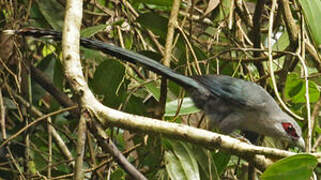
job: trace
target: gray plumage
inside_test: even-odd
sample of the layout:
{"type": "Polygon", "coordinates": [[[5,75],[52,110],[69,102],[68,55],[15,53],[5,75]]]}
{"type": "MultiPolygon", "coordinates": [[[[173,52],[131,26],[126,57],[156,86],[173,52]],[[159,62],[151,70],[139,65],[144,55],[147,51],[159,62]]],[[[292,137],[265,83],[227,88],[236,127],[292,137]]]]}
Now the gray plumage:
{"type": "Polygon", "coordinates": [[[279,138],[303,148],[304,148],[304,142],[301,129],[294,119],[287,114],[283,112],[273,98],[267,92],[267,91],[260,86],[252,82],[246,81],[228,76],[220,75],[206,75],[202,76],[195,76],[194,79],[207,89],[209,93],[202,95],[194,89],[190,90],[192,99],[197,107],[205,111],[205,112],[210,119],[210,128],[217,127],[226,134],[230,133],[237,129],[246,130],[258,133],[259,134],[279,138]],[[295,131],[296,135],[283,127],[282,123],[290,123],[295,131]]]}
{"type": "MultiPolygon", "coordinates": [[[[295,144],[303,149],[305,145],[300,127],[292,117],[282,111],[275,101],[263,88],[252,82],[242,80],[222,75],[209,75],[189,77],[179,74],[167,67],[147,57],[125,49],[98,41],[82,38],[80,40],[81,45],[85,47],[95,49],[129,62],[142,64],[151,70],[170,79],[185,88],[190,94],[196,106],[204,111],[211,121],[211,127],[217,126],[223,133],[230,133],[237,129],[246,130],[269,136],[280,138],[290,143],[295,144]]],[[[25,36],[42,37],[46,36],[57,40],[61,40],[61,33],[50,30],[41,30],[28,28],[15,31],[6,31],[6,33],[12,33],[25,36]]]]}

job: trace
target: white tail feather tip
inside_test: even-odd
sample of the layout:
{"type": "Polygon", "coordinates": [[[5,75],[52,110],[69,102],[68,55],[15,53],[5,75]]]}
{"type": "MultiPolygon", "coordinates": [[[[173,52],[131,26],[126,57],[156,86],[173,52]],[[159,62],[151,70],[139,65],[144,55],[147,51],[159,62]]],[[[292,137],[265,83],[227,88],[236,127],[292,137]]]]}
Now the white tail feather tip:
{"type": "Polygon", "coordinates": [[[14,35],[15,34],[15,30],[3,30],[2,33],[10,35],[14,35]]]}

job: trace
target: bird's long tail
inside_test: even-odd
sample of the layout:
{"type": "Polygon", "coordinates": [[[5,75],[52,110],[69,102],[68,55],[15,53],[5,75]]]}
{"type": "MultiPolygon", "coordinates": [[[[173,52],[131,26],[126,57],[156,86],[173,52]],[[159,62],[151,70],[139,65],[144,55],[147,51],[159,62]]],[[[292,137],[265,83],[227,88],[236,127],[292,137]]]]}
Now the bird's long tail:
{"type": "MultiPolygon", "coordinates": [[[[85,47],[93,49],[99,50],[109,55],[119,58],[119,59],[133,63],[139,63],[145,66],[155,73],[162,75],[175,82],[185,88],[193,88],[203,91],[201,86],[198,82],[191,78],[175,72],[171,69],[150,58],[128,50],[96,40],[92,40],[87,38],[80,38],[80,44],[85,47]]],[[[2,32],[9,34],[15,34],[25,36],[30,36],[38,38],[45,37],[60,41],[62,38],[62,33],[52,30],[44,30],[29,28],[26,28],[18,30],[6,30],[2,32]]]]}

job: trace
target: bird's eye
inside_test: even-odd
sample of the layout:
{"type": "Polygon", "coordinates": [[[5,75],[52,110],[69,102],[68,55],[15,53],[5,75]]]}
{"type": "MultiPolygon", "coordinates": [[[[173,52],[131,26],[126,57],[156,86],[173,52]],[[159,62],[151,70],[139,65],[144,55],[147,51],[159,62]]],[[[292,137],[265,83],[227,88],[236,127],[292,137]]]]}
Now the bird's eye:
{"type": "Polygon", "coordinates": [[[290,136],[295,137],[297,138],[298,136],[295,129],[291,123],[282,123],[282,125],[284,129],[290,136]]]}

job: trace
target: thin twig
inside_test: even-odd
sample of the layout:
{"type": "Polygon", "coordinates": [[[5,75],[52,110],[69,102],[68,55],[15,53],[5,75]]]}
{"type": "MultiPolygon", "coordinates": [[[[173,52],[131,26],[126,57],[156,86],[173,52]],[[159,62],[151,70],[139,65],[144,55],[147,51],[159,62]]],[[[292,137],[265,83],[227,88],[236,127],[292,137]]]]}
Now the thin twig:
{"type": "Polygon", "coordinates": [[[132,165],[121,152],[107,135],[103,129],[99,124],[94,122],[95,123],[89,123],[88,127],[89,127],[90,132],[94,135],[97,140],[99,144],[105,152],[107,152],[111,153],[114,158],[123,169],[130,175],[135,179],[143,180],[147,180],[147,178],[132,165]]]}
{"type": "Polygon", "coordinates": [[[296,53],[302,65],[304,74],[305,86],[305,90],[306,90],[305,94],[307,110],[308,129],[306,152],[311,152],[312,137],[313,125],[312,127],[311,112],[310,104],[309,91],[308,72],[308,70],[306,64],[303,58],[304,56],[305,58],[305,38],[304,34],[305,30],[304,23],[304,18],[302,18],[302,24],[301,22],[302,28],[302,30],[300,36],[299,34],[299,39],[301,38],[299,45],[299,47],[297,53],[296,53]]]}
{"type": "MultiPolygon", "coordinates": [[[[168,24],[168,27],[166,40],[164,52],[164,56],[162,60],[163,64],[168,67],[170,67],[170,64],[173,45],[173,41],[174,33],[177,21],[177,16],[179,11],[180,1],[181,0],[174,0],[173,3],[171,12],[168,24]]],[[[167,97],[167,78],[163,77],[162,76],[161,82],[160,97],[159,101],[160,105],[160,109],[161,113],[159,115],[159,119],[160,117],[161,119],[165,112],[165,109],[167,97]]]]}
{"type": "MultiPolygon", "coordinates": [[[[62,138],[55,129],[56,128],[52,128],[52,134],[55,141],[59,148],[63,153],[68,160],[72,160],[73,158],[71,153],[68,148],[64,142],[62,138]]],[[[16,102],[15,100],[16,98],[19,102],[25,106],[29,106],[29,103],[26,101],[20,96],[14,93],[12,96],[12,100],[13,98],[14,102],[16,102]]],[[[32,113],[39,117],[41,117],[45,116],[42,112],[37,109],[36,107],[32,106],[32,113]]],[[[8,86],[6,86],[9,92],[12,91],[10,87],[8,86]]],[[[73,109],[76,109],[77,107],[72,105],[73,109]]],[[[73,163],[72,164],[73,166],[73,163]]]]}
{"type": "Polygon", "coordinates": [[[50,178],[51,178],[51,171],[52,157],[53,153],[52,155],[52,146],[53,148],[52,141],[52,132],[53,126],[51,124],[52,122],[50,116],[47,121],[48,137],[48,164],[47,177],[50,178]]]}
{"type": "Polygon", "coordinates": [[[25,126],[18,131],[18,132],[11,136],[3,142],[0,146],[0,148],[1,148],[9,142],[15,138],[28,129],[32,126],[39,122],[48,118],[49,117],[65,112],[71,110],[75,108],[77,108],[77,106],[74,106],[70,107],[58,110],[45,115],[33,121],[26,126],[25,126]]]}
{"type": "MultiPolygon", "coordinates": [[[[312,127],[314,129],[315,129],[315,125],[317,124],[315,124],[318,118],[319,114],[319,110],[321,106],[321,98],[319,98],[318,102],[314,105],[313,110],[311,115],[312,127]]],[[[311,151],[314,152],[316,151],[316,149],[319,145],[321,141],[321,135],[320,135],[315,142],[313,146],[311,151]]]]}
{"type": "MultiPolygon", "coordinates": [[[[261,0],[257,2],[256,5],[253,17],[253,25],[254,25],[250,35],[251,35],[251,39],[253,43],[253,47],[256,48],[261,48],[261,34],[260,30],[261,26],[263,10],[264,8],[265,0],[261,0]]],[[[265,74],[264,68],[262,64],[263,63],[258,62],[253,64],[257,67],[260,76],[264,76],[265,74]]],[[[258,52],[254,52],[254,57],[260,57],[261,54],[258,52]]],[[[264,85],[265,84],[263,80],[262,85],[264,85]]]]}
{"type": "Polygon", "coordinates": [[[269,66],[270,71],[273,87],[275,94],[281,105],[286,111],[296,118],[300,120],[303,120],[303,118],[297,115],[290,110],[283,101],[280,96],[277,87],[276,80],[274,75],[273,66],[272,49],[272,37],[273,23],[274,13],[276,6],[276,0],[273,0],[272,2],[272,6],[270,15],[269,20],[268,37],[268,48],[269,66]]]}
{"type": "Polygon", "coordinates": [[[287,28],[287,30],[289,37],[290,41],[290,45],[295,49],[297,45],[297,41],[299,33],[298,30],[296,23],[292,15],[289,3],[289,0],[280,0],[280,7],[283,13],[283,16],[285,24],[287,28]]]}
{"type": "Polygon", "coordinates": [[[85,148],[86,136],[86,132],[87,128],[86,125],[86,121],[87,117],[89,117],[87,112],[83,112],[80,118],[79,124],[78,124],[77,143],[76,151],[77,153],[76,162],[74,168],[74,175],[75,173],[74,179],[78,180],[79,179],[83,179],[83,164],[85,148]]]}
{"type": "Polygon", "coordinates": [[[198,75],[201,75],[202,74],[198,61],[198,59],[194,50],[192,46],[185,33],[181,27],[177,26],[177,28],[181,33],[184,38],[185,42],[186,42],[187,46],[191,52],[192,55],[195,62],[196,72],[197,70],[198,75]]]}

